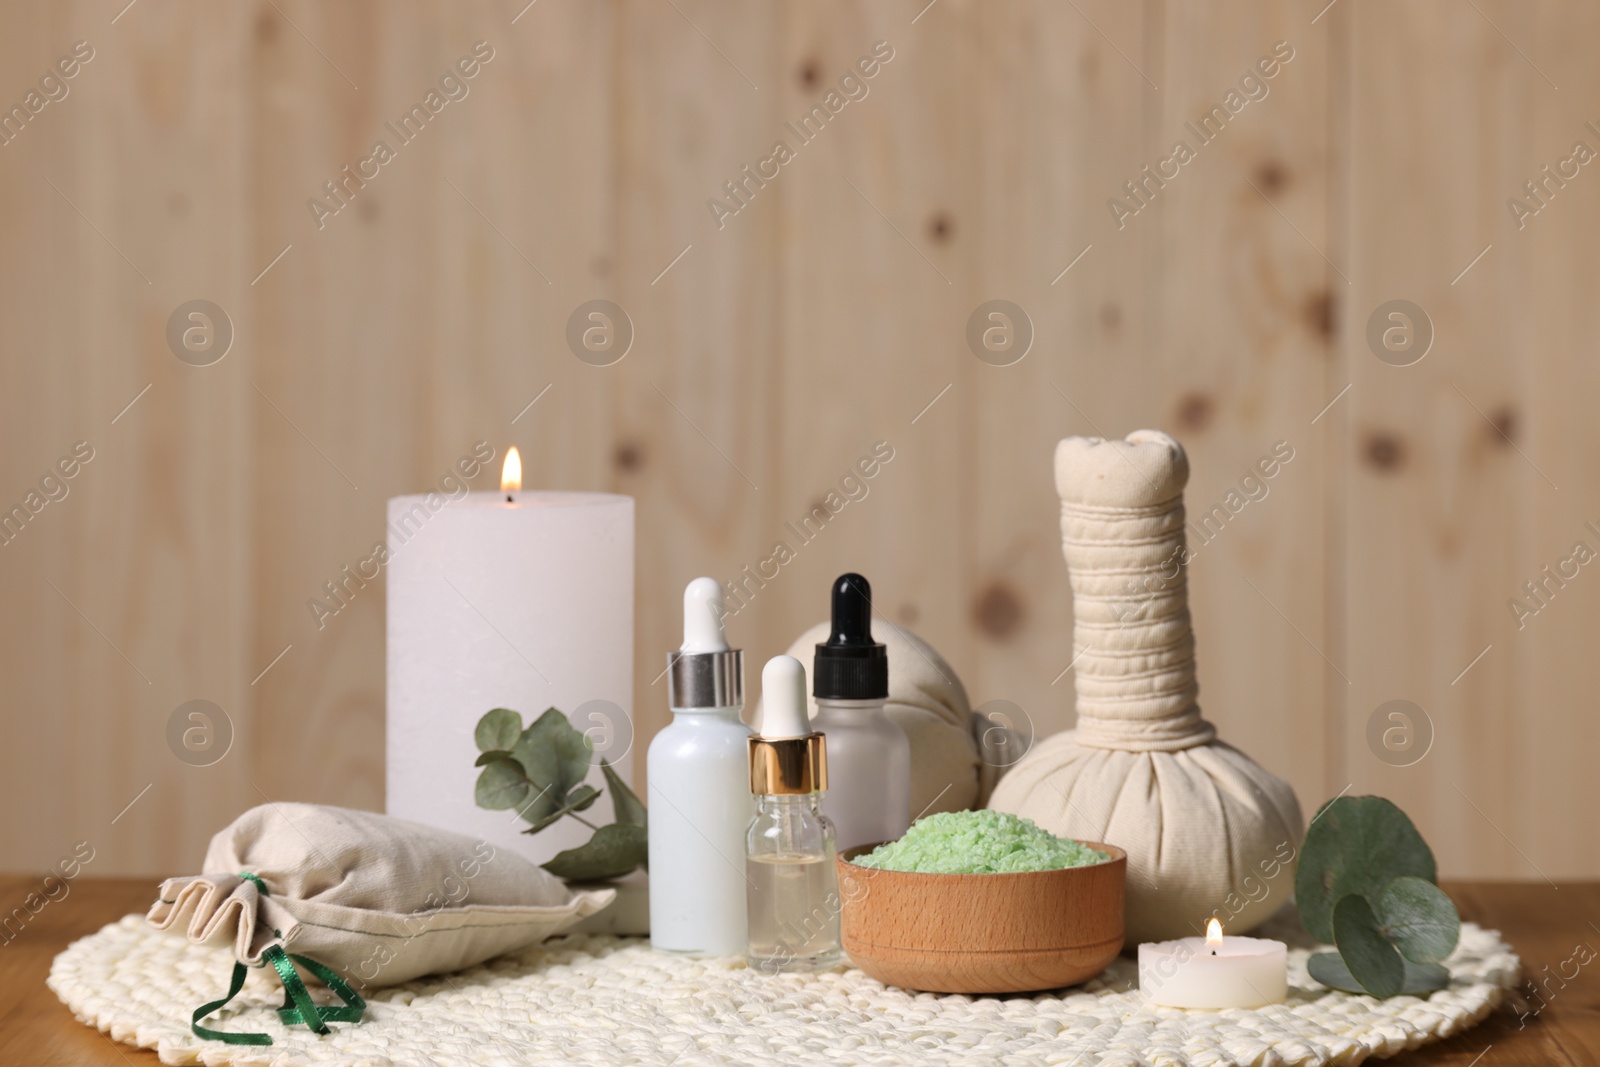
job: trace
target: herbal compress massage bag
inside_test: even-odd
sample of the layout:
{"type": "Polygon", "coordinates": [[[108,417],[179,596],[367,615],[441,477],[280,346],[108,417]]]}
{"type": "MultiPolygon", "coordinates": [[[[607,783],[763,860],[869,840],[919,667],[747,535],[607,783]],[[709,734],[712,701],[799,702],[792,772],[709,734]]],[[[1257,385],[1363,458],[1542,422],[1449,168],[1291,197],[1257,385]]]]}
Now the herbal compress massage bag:
{"type": "Polygon", "coordinates": [[[1074,598],[1074,655],[1078,718],[1075,728],[1041,741],[999,781],[988,806],[1026,817],[1061,836],[1109,842],[1127,850],[1126,931],[1129,944],[1203,934],[1207,918],[1216,914],[1230,933],[1244,933],[1261,923],[1287,901],[1304,822],[1292,788],[1220,739],[1196,703],[1194,643],[1187,604],[1183,493],[1189,473],[1185,452],[1176,440],[1158,431],[1140,430],[1121,442],[1073,436],[1060,441],[1054,457],[1064,551],[1074,598]]]}
{"type": "Polygon", "coordinates": [[[212,838],[201,875],[166,879],[147,919],[158,928],[184,932],[194,943],[228,947],[239,962],[230,996],[195,1015],[197,1034],[266,1045],[265,1035],[221,1034],[198,1026],[200,1018],[236,995],[244,979],[244,966],[273,965],[297,1005],[305,991],[293,964],[307,968],[347,1002],[347,1008],[289,1009],[279,1017],[321,1029],[322,1020],[360,1020],[360,999],[353,989],[397,984],[427,974],[457,970],[543,940],[607,906],[615,890],[570,891],[565,884],[527,859],[481,840],[368,812],[294,802],[253,807],[212,838]]]}

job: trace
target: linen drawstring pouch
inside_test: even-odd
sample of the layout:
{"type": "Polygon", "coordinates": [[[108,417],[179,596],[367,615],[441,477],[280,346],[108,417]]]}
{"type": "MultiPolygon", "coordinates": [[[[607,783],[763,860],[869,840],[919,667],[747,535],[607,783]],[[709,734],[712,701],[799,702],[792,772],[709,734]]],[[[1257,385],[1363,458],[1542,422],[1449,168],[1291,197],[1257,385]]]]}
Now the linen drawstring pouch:
{"type": "Polygon", "coordinates": [[[286,998],[278,1017],[286,1024],[302,1023],[323,1034],[329,1021],[359,1022],[364,1005],[358,990],[396,984],[427,974],[453,971],[544,940],[610,904],[614,889],[571,891],[557,878],[522,857],[474,838],[369,812],[297,803],[274,803],[248,810],[211,839],[201,875],[166,879],[146,918],[156,928],[184,933],[193,943],[229,948],[237,960],[227,996],[197,1009],[192,1025],[196,1035],[235,1044],[271,1044],[265,1033],[226,1033],[201,1026],[201,1020],[227,1004],[243,988],[248,966],[272,966],[285,986],[286,998]],[[340,1007],[314,1005],[299,970],[313,975],[345,1003],[340,1007]]]}
{"type": "Polygon", "coordinates": [[[1075,727],[1036,744],[996,786],[988,806],[1027,817],[1054,834],[1115,844],[1127,851],[1126,931],[1129,944],[1203,934],[1208,917],[1217,916],[1229,933],[1244,933],[1263,922],[1286,902],[1294,882],[1294,862],[1304,829],[1293,788],[1217,737],[1217,730],[1200,715],[1186,581],[1185,517],[1182,496],[1190,468],[1179,442],[1159,431],[1139,430],[1122,442],[1073,436],[1060,441],[1054,458],[1064,552],[1074,599],[1074,669],[1078,715],[1075,727]]]}

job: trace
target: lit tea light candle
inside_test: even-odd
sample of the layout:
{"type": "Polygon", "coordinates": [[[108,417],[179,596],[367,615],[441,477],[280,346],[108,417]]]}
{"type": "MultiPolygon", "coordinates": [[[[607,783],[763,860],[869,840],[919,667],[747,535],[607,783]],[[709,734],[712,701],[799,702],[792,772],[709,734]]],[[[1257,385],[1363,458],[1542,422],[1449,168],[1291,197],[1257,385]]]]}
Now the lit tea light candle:
{"type": "Polygon", "coordinates": [[[1287,947],[1283,941],[1239,936],[1224,938],[1219,920],[1212,918],[1208,923],[1206,936],[1139,945],[1140,988],[1154,1004],[1171,1007],[1206,1009],[1251,1008],[1284,1002],[1287,994],[1287,947]]]}

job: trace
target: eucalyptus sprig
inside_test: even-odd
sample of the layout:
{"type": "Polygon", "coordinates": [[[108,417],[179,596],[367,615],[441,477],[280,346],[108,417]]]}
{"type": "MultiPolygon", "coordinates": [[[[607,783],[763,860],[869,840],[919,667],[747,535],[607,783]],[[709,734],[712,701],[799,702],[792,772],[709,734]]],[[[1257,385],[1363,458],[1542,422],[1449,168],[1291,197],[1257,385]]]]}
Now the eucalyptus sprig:
{"type": "Polygon", "coordinates": [[[590,881],[620,877],[648,863],[646,808],[604,758],[599,761],[607,787],[611,790],[615,822],[598,826],[578,814],[591,808],[604,791],[583,782],[594,762],[593,744],[585,734],[572,727],[565,714],[552,706],[525,730],[519,712],[504,708],[490,709],[475,727],[475,741],[480,753],[475,764],[483,768],[474,786],[477,806],[492,810],[513,810],[530,825],[523,833],[537,833],[565,817],[572,817],[595,831],[586,844],[559,853],[542,867],[567,881],[590,881]]]}
{"type": "Polygon", "coordinates": [[[1305,928],[1318,940],[1335,945],[1337,951],[1312,954],[1307,967],[1312,977],[1331,988],[1383,998],[1401,994],[1425,994],[1447,987],[1450,973],[1440,964],[1458,944],[1460,915],[1450,898],[1437,887],[1435,857],[1409,818],[1392,802],[1377,796],[1338,797],[1321,807],[1308,828],[1296,874],[1296,901],[1305,928]]]}

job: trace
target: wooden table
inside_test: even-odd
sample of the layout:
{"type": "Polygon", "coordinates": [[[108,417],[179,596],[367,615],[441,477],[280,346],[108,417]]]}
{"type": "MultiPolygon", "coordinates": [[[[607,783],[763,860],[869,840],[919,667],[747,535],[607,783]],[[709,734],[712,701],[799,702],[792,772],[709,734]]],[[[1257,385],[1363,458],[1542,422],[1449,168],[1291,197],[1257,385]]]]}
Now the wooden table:
{"type": "MultiPolygon", "coordinates": [[[[1398,1067],[1418,1067],[1425,1064],[1492,1067],[1600,1064],[1600,956],[1563,984],[1557,971],[1581,944],[1600,952],[1600,883],[1569,884],[1555,889],[1544,883],[1458,883],[1445,885],[1467,919],[1501,930],[1522,957],[1526,978],[1549,981],[1550,995],[1542,1012],[1522,1018],[1508,1007],[1462,1036],[1391,1060],[1398,1067]]],[[[160,1062],[154,1053],[127,1047],[78,1022],[44,985],[51,960],[67,944],[130,912],[142,912],[153,895],[155,880],[79,878],[65,898],[47,905],[9,941],[0,943],[0,1060],[39,1067],[94,1065],[152,1067],[160,1062]]],[[[37,877],[0,876],[0,914],[6,914],[40,885],[37,877]]]]}

